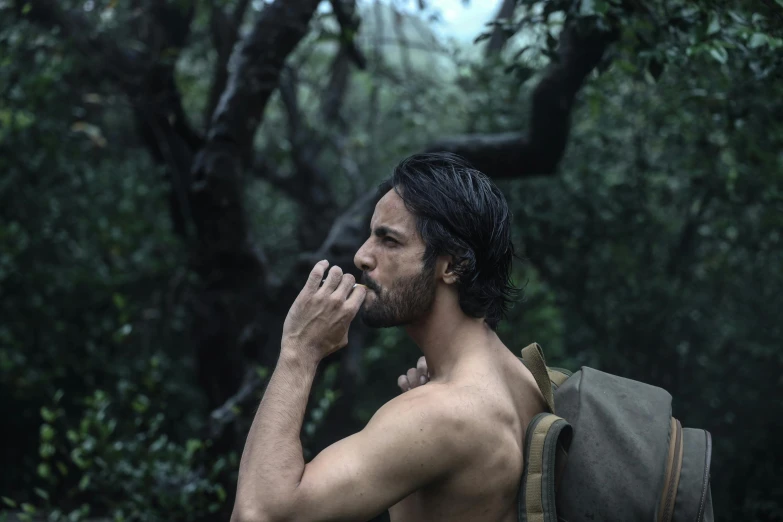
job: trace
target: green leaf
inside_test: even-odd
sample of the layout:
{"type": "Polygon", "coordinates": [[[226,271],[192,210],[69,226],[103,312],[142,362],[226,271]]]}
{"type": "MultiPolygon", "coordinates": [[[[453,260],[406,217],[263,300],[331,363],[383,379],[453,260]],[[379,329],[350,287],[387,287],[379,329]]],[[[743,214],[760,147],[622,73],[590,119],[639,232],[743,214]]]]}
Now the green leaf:
{"type": "Polygon", "coordinates": [[[713,12],[710,16],[710,22],[707,31],[707,35],[712,35],[719,32],[721,28],[720,19],[717,13],[713,12]]]}
{"type": "Polygon", "coordinates": [[[722,47],[716,46],[711,48],[710,49],[710,55],[715,59],[722,64],[726,63],[728,59],[728,52],[722,47]]]}
{"type": "Polygon", "coordinates": [[[54,421],[56,417],[55,413],[53,412],[49,409],[45,407],[42,407],[40,411],[43,420],[49,423],[54,422],[54,421]]]}
{"type": "Polygon", "coordinates": [[[257,366],[256,368],[256,372],[259,377],[263,380],[264,380],[268,377],[269,373],[269,369],[267,367],[261,366],[257,366]]]}
{"type": "Polygon", "coordinates": [[[21,506],[22,509],[25,513],[32,514],[36,513],[36,509],[32,504],[26,503],[22,503],[21,506]]]}
{"type": "Polygon", "coordinates": [[[48,478],[50,475],[50,469],[47,463],[40,463],[37,467],[37,473],[40,477],[44,478],[48,478]]]}
{"type": "Polygon", "coordinates": [[[85,474],[80,480],[78,485],[78,489],[81,491],[85,491],[89,486],[91,481],[91,477],[90,474],[85,474]]]}
{"type": "Polygon", "coordinates": [[[12,508],[16,508],[17,506],[16,502],[9,498],[4,496],[3,495],[0,499],[1,499],[3,503],[12,508]]]}
{"type": "Polygon", "coordinates": [[[51,457],[55,454],[55,448],[52,444],[48,443],[42,443],[39,449],[39,453],[42,459],[47,459],[51,457]]]}
{"type": "Polygon", "coordinates": [[[188,455],[191,455],[203,447],[202,442],[197,439],[189,439],[186,443],[186,451],[188,455]]]}
{"type": "Polygon", "coordinates": [[[34,491],[38,496],[47,501],[49,500],[49,494],[44,490],[40,488],[34,488],[34,491]]]}
{"type": "Polygon", "coordinates": [[[755,33],[750,39],[748,46],[751,48],[757,48],[762,46],[768,43],[768,39],[767,35],[760,33],[755,33]]]}
{"type": "Polygon", "coordinates": [[[51,441],[54,437],[55,431],[50,424],[42,424],[40,428],[40,436],[42,441],[51,441]]]}
{"type": "Polygon", "coordinates": [[[117,309],[121,310],[125,308],[126,304],[126,302],[124,296],[118,293],[114,293],[112,297],[114,303],[117,309]]]}

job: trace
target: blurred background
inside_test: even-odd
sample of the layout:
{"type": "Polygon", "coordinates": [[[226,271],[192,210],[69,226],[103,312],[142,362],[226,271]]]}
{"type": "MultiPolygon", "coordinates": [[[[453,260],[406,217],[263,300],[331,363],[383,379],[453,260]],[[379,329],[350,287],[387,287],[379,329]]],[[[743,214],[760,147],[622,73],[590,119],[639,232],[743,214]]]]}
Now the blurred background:
{"type": "MultiPolygon", "coordinates": [[[[522,259],[514,266],[514,280],[525,292],[498,333],[513,352],[539,341],[550,364],[575,369],[586,365],[664,387],[674,395],[673,412],[685,426],[704,427],[713,435],[712,493],[718,521],[783,520],[781,421],[783,266],[783,1],[659,0],[417,0],[0,0],[0,412],[4,442],[0,448],[0,520],[228,521],[244,437],[278,354],[282,321],[313,263],[324,258],[347,269],[366,235],[374,188],[405,155],[447,149],[463,155],[497,181],[514,213],[514,241],[522,259]]],[[[399,329],[373,331],[354,325],[348,347],[321,363],[302,434],[308,456],[362,427],[378,407],[398,393],[396,380],[420,355],[399,329]]]]}

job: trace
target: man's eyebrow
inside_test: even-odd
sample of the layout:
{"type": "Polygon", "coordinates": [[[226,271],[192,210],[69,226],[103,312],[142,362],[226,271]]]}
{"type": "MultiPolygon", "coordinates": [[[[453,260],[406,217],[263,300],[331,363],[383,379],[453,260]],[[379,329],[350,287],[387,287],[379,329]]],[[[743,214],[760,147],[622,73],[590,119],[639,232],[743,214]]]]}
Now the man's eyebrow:
{"type": "Polygon", "coordinates": [[[374,231],[371,229],[370,233],[375,235],[379,237],[388,236],[395,236],[398,238],[404,238],[404,235],[400,232],[396,230],[386,226],[379,226],[375,227],[374,231]]]}

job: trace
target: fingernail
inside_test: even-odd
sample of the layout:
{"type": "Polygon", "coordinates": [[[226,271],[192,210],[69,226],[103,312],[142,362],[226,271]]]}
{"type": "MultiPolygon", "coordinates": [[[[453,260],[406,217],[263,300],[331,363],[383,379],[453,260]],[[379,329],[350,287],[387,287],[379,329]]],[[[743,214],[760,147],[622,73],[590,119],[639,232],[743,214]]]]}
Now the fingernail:
{"type": "Polygon", "coordinates": [[[420,376],[420,382],[421,384],[425,384],[426,382],[426,378],[424,376],[420,376]]]}
{"type": "Polygon", "coordinates": [[[326,263],[328,264],[328,260],[324,260],[326,259],[319,261],[318,265],[319,264],[326,263]]]}

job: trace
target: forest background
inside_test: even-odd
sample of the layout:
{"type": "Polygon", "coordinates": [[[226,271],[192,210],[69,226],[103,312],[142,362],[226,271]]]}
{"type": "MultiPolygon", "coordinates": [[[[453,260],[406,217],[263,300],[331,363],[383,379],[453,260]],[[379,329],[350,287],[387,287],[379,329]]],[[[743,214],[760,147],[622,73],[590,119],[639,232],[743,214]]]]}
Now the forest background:
{"type": "MultiPolygon", "coordinates": [[[[30,520],[227,520],[232,507],[238,459],[250,422],[278,353],[282,321],[313,263],[324,258],[347,269],[366,235],[374,188],[406,154],[431,150],[456,151],[496,180],[514,212],[514,239],[521,257],[512,278],[526,292],[498,333],[515,353],[534,340],[543,346],[549,363],[573,369],[586,365],[664,387],[674,395],[673,412],[686,426],[704,427],[713,434],[712,496],[719,521],[783,520],[782,402],[783,218],[783,1],[506,0],[491,4],[495,17],[469,37],[450,38],[442,1],[301,0],[0,0],[0,413],[4,435],[0,451],[0,518],[30,520]]],[[[347,347],[322,362],[301,433],[308,456],[362,427],[377,408],[397,393],[396,378],[417,360],[417,350],[398,329],[372,331],[356,324],[347,347]]]]}

